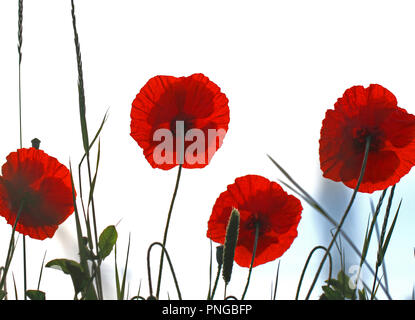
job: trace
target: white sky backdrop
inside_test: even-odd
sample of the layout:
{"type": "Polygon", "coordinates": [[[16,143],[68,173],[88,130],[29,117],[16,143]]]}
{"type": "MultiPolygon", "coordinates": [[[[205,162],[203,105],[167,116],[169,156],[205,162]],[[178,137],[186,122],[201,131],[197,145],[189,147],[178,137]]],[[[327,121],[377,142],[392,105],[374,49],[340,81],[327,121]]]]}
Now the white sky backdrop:
{"type": "MultiPolygon", "coordinates": [[[[131,101],[148,79],[156,75],[186,76],[201,72],[218,84],[229,99],[230,125],[222,147],[204,170],[183,170],[167,243],[185,299],[206,299],[208,284],[209,242],[205,235],[209,217],[216,198],[238,176],[257,173],[275,181],[283,176],[265,155],[270,154],[310,193],[338,217],[343,211],[352,192],[340,183],[334,183],[323,178],[319,169],[318,144],[321,122],[327,109],[352,85],[378,83],[395,93],[401,107],[415,114],[415,26],[414,1],[181,1],[84,0],[75,2],[82,54],[89,130],[92,137],[109,107],[109,117],[101,136],[101,162],[95,195],[99,230],[120,221],[118,246],[119,266],[122,271],[129,233],[132,241],[128,277],[130,296],[135,295],[142,279],[142,295],[147,296],[146,252],[151,242],[161,241],[177,170],[164,171],[151,168],[135,141],[129,135],[131,101]]],[[[22,79],[23,143],[28,148],[32,138],[39,137],[43,150],[68,166],[70,158],[75,168],[82,154],[82,143],[79,123],[76,62],[69,1],[43,0],[25,0],[24,8],[22,79]]],[[[0,4],[0,59],[1,161],[19,146],[18,104],[17,1],[3,0],[0,4]]],[[[397,186],[396,203],[403,196],[403,205],[386,258],[391,295],[395,298],[407,298],[412,294],[414,261],[415,179],[413,169],[397,186]]],[[[309,252],[316,245],[328,245],[329,230],[321,228],[323,219],[303,201],[304,210],[297,239],[282,258],[277,298],[286,299],[294,298],[302,268],[309,252]]],[[[54,238],[44,242],[28,239],[29,288],[35,288],[43,255],[47,249],[46,262],[56,258],[77,259],[75,224],[73,215],[58,230],[54,238]]],[[[278,261],[254,268],[247,299],[269,299],[271,283],[275,278],[278,261]]],[[[49,299],[73,299],[71,277],[52,269],[45,269],[41,285],[49,299]]],[[[360,248],[366,226],[370,195],[358,195],[360,203],[351,213],[348,228],[357,232],[354,241],[360,248]]],[[[249,270],[235,266],[228,293],[240,297],[249,270]]],[[[113,254],[104,262],[103,271],[106,280],[106,298],[115,298],[113,254]]],[[[0,218],[0,260],[5,258],[11,227],[0,218]]],[[[177,298],[169,271],[165,267],[161,297],[177,298]]],[[[12,267],[22,297],[21,240],[12,267]]],[[[308,289],[319,258],[315,257],[304,282],[301,298],[308,289]]],[[[160,251],[153,250],[153,277],[155,282],[160,251]]],[[[223,284],[221,280],[216,297],[223,295],[223,284]]],[[[315,288],[313,299],[321,293],[320,288],[315,288]]],[[[369,256],[373,266],[374,252],[369,256]]],[[[377,203],[378,193],[373,198],[377,203]]]]}

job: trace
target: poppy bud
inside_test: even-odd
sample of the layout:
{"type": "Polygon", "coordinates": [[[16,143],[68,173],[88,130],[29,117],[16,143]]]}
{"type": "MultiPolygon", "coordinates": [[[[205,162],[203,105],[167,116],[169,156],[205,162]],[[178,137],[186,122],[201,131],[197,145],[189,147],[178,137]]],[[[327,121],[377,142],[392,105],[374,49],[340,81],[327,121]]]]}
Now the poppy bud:
{"type": "Polygon", "coordinates": [[[220,264],[220,267],[223,263],[223,258],[224,246],[222,245],[218,246],[217,245],[216,252],[216,259],[219,266],[220,264]]]}
{"type": "Polygon", "coordinates": [[[231,213],[227,226],[225,240],[223,254],[223,277],[226,285],[230,282],[232,271],[234,259],[235,250],[238,238],[239,230],[240,215],[238,210],[234,208],[231,213]]]}
{"type": "Polygon", "coordinates": [[[32,146],[33,148],[38,149],[39,149],[40,145],[40,141],[41,142],[38,138],[35,138],[31,140],[32,146]]]}

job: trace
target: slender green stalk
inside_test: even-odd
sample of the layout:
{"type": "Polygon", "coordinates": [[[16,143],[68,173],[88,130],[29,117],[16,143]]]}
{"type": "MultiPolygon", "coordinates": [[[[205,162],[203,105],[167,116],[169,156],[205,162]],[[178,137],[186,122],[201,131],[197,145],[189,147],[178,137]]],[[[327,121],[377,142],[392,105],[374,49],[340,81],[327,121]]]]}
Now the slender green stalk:
{"type": "Polygon", "coordinates": [[[13,271],[12,274],[14,288],[16,300],[20,300],[18,298],[18,292],[16,283],[13,271]]]}
{"type": "Polygon", "coordinates": [[[209,286],[207,300],[210,300],[211,293],[212,287],[212,240],[210,240],[210,256],[209,273],[209,286]]]}
{"type": "Polygon", "coordinates": [[[27,300],[26,291],[27,293],[27,268],[26,251],[26,237],[27,236],[23,235],[23,265],[24,273],[23,271],[24,279],[24,300],[27,300]]]}
{"type": "Polygon", "coordinates": [[[366,142],[363,162],[362,165],[357,183],[356,188],[355,188],[349,203],[342,218],[336,231],[325,253],[321,262],[314,278],[312,284],[306,297],[306,300],[308,300],[314,287],[316,283],[324,263],[332,247],[335,242],[340,231],[351,208],[354,201],[363,178],[366,167],[368,157],[369,153],[371,138],[369,135],[366,139],[366,142]]]}
{"type": "MultiPolygon", "coordinates": [[[[319,249],[321,249],[327,252],[327,248],[326,248],[323,246],[315,246],[309,254],[301,274],[299,283],[297,289],[295,300],[298,300],[299,296],[300,289],[302,284],[305,273],[311,259],[311,258],[315,252],[319,249]]],[[[329,255],[329,275],[328,279],[331,279],[332,273],[332,258],[330,254],[329,255]]]]}
{"type": "Polygon", "coordinates": [[[149,287],[150,297],[153,297],[153,290],[151,276],[150,257],[151,249],[156,245],[160,246],[165,254],[171,270],[173,278],[175,284],[179,299],[182,300],[182,296],[179,287],[177,279],[171,260],[167,251],[163,244],[159,242],[155,242],[150,245],[150,246],[147,253],[147,267],[148,275],[149,287]]]}
{"type": "MultiPolygon", "coordinates": [[[[392,202],[396,185],[394,185],[391,190],[386,210],[379,240],[376,265],[375,271],[375,275],[371,292],[371,300],[373,300],[377,289],[376,284],[378,271],[383,262],[384,254],[386,250],[387,244],[389,240],[385,241],[386,230],[392,204],[392,202]]],[[[388,235],[388,239],[390,236],[396,221],[397,216],[400,210],[401,202],[400,203],[388,235]]],[[[381,281],[379,280],[378,286],[381,281]]]]}
{"type": "Polygon", "coordinates": [[[14,237],[17,224],[22,212],[24,205],[25,201],[22,201],[22,202],[17,213],[16,219],[14,223],[10,240],[9,245],[8,252],[6,257],[6,261],[4,267],[4,268],[0,282],[0,290],[2,290],[6,280],[7,275],[11,262],[13,256],[14,248],[14,237]]]}
{"type": "MultiPolygon", "coordinates": [[[[177,176],[174,190],[169,210],[166,223],[163,239],[163,243],[162,244],[164,248],[166,245],[167,238],[169,226],[171,218],[171,216],[174,204],[177,193],[181,175],[182,169],[182,164],[180,164],[179,167],[177,176]]],[[[159,298],[161,283],[162,276],[163,262],[165,250],[162,250],[160,259],[159,270],[158,281],[157,286],[156,297],[159,298]]]]}
{"type": "MultiPolygon", "coordinates": [[[[86,247],[83,243],[83,237],[82,230],[80,222],[79,213],[76,202],[76,195],[73,177],[71,162],[69,162],[70,174],[71,180],[72,196],[74,207],[74,212],[76,227],[77,240],[80,259],[80,264],[85,272],[90,276],[90,272],[88,266],[86,247]]],[[[91,297],[95,299],[97,295],[95,289],[92,285],[88,284],[86,287],[86,293],[91,297]]],[[[90,277],[91,281],[95,277],[90,277]]]]}
{"type": "Polygon", "coordinates": [[[20,148],[22,148],[22,118],[21,97],[21,72],[22,50],[23,37],[22,39],[23,25],[23,0],[19,0],[18,5],[18,53],[19,57],[18,72],[18,77],[19,85],[18,83],[19,97],[19,118],[20,144],[20,148]]]}
{"type": "Polygon", "coordinates": [[[209,300],[213,300],[217,287],[219,280],[222,269],[222,264],[219,264],[218,267],[217,273],[213,289],[212,288],[212,292],[210,296],[209,300]]]}
{"type": "MultiPolygon", "coordinates": [[[[271,299],[274,300],[276,300],[276,296],[278,285],[279,279],[280,263],[282,261],[278,261],[278,265],[276,277],[275,284],[273,292],[273,295],[271,295],[271,299]]],[[[271,289],[272,291],[272,286],[271,289]]]]}
{"type": "Polygon", "coordinates": [[[46,250],[42,261],[40,272],[38,281],[37,290],[39,290],[40,289],[40,285],[43,272],[45,258],[46,256],[46,252],[47,252],[46,250]]]}
{"type": "MultiPolygon", "coordinates": [[[[71,10],[73,30],[74,32],[74,39],[76,52],[78,71],[78,82],[79,104],[79,108],[81,127],[82,136],[84,149],[86,154],[87,164],[89,183],[90,189],[92,186],[92,178],[90,161],[89,152],[89,142],[86,115],[85,96],[83,80],[82,62],[81,55],[79,40],[76,25],[76,20],[74,2],[75,1],[71,0],[71,4],[72,10],[71,10]]],[[[92,216],[94,231],[94,236],[96,252],[98,257],[98,238],[96,218],[94,200],[92,196],[91,200],[92,216]]],[[[94,260],[94,265],[97,269],[96,283],[97,287],[97,291],[99,299],[103,299],[102,281],[101,279],[100,264],[96,265],[94,260]]]]}
{"type": "Polygon", "coordinates": [[[259,236],[259,225],[257,222],[255,232],[255,237],[253,250],[252,259],[250,265],[248,276],[244,291],[242,295],[241,300],[244,300],[245,296],[247,292],[250,281],[250,279],[254,262],[259,236]]]}
{"type": "MultiPolygon", "coordinates": [[[[382,264],[384,279],[386,289],[389,290],[388,277],[387,275],[386,264],[384,260],[382,264]]],[[[380,240],[380,234],[379,227],[377,222],[376,220],[375,228],[377,236],[378,243],[380,240]]]]}
{"type": "MultiPolygon", "coordinates": [[[[18,72],[18,84],[19,106],[19,128],[20,148],[22,148],[22,119],[21,86],[21,72],[22,50],[23,37],[22,39],[23,23],[23,0],[19,0],[18,3],[18,53],[19,57],[18,72]]],[[[24,300],[26,300],[27,282],[27,273],[26,250],[26,237],[24,234],[23,239],[23,259],[24,281],[24,300]]]]}

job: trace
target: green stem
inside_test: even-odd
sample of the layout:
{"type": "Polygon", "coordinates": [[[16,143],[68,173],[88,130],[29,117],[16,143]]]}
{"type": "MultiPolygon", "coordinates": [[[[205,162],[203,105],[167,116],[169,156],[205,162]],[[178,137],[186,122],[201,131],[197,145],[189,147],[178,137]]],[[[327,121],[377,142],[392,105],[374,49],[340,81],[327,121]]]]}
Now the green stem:
{"type": "Polygon", "coordinates": [[[18,83],[19,105],[19,120],[20,142],[20,148],[22,148],[22,114],[21,109],[22,111],[21,104],[21,68],[22,54],[21,47],[22,49],[22,44],[23,16],[23,0],[19,0],[18,7],[18,53],[19,57],[18,72],[18,83]]]}
{"type": "Polygon", "coordinates": [[[250,281],[250,279],[254,262],[258,242],[259,234],[259,225],[257,222],[255,232],[255,239],[254,243],[252,259],[250,265],[247,281],[241,300],[244,300],[250,281]]]}
{"type": "Polygon", "coordinates": [[[14,225],[13,226],[12,232],[9,244],[8,253],[7,253],[5,265],[1,280],[0,281],[0,290],[3,289],[4,284],[5,282],[9,267],[11,263],[12,257],[13,256],[12,249],[14,246],[14,237],[17,224],[22,212],[24,204],[24,200],[23,200],[19,208],[14,225]]]}
{"type": "Polygon", "coordinates": [[[210,240],[210,256],[209,273],[209,288],[208,293],[207,300],[210,300],[211,293],[212,287],[212,240],[210,240]]]}
{"type": "MultiPolygon", "coordinates": [[[[18,5],[18,52],[19,56],[18,73],[18,84],[19,106],[19,136],[20,148],[22,148],[22,121],[21,86],[21,69],[22,53],[21,49],[22,45],[23,13],[23,0],[19,0],[18,5]]],[[[27,274],[26,251],[26,237],[24,234],[23,239],[23,258],[24,280],[24,300],[26,300],[27,282],[27,274]]]]}
{"type": "MultiPolygon", "coordinates": [[[[180,164],[179,167],[177,176],[174,190],[169,210],[166,223],[163,239],[163,243],[162,244],[164,248],[166,245],[168,230],[171,218],[171,216],[175,200],[177,193],[181,175],[182,168],[182,164],[180,164]]],[[[158,280],[157,286],[156,297],[159,298],[162,274],[163,264],[164,254],[164,250],[162,250],[161,255],[159,267],[159,271],[158,280]]]]}
{"type": "MultiPolygon", "coordinates": [[[[303,280],[305,273],[310,261],[312,256],[316,250],[321,249],[327,252],[327,249],[323,246],[317,246],[313,248],[313,249],[310,253],[307,259],[303,269],[297,289],[295,300],[298,300],[300,290],[303,280]]],[[[329,256],[329,278],[327,279],[331,279],[332,273],[332,259],[330,253],[329,256]]]]}
{"type": "Polygon", "coordinates": [[[167,251],[163,244],[162,244],[158,242],[153,242],[150,246],[147,253],[147,267],[149,284],[149,288],[150,296],[153,296],[153,292],[151,276],[150,257],[151,249],[156,245],[160,246],[162,250],[165,254],[171,270],[173,278],[175,284],[179,299],[182,300],[182,297],[181,292],[179,288],[178,281],[171,260],[167,251]]]}
{"type": "Polygon", "coordinates": [[[351,208],[354,201],[363,178],[366,167],[370,146],[371,137],[369,135],[366,139],[366,142],[363,162],[362,165],[357,183],[356,188],[355,188],[349,203],[332,239],[325,253],[321,262],[314,278],[311,286],[305,299],[308,300],[315,285],[325,261],[331,249],[335,242],[340,231],[351,208]]]}
{"type": "Polygon", "coordinates": [[[26,294],[27,290],[27,267],[26,250],[26,237],[27,236],[23,235],[23,260],[24,278],[24,300],[27,300],[26,294]]]}
{"type": "Polygon", "coordinates": [[[222,268],[222,264],[218,265],[218,268],[216,277],[213,289],[211,294],[209,300],[213,300],[217,287],[220,275],[222,268]]]}

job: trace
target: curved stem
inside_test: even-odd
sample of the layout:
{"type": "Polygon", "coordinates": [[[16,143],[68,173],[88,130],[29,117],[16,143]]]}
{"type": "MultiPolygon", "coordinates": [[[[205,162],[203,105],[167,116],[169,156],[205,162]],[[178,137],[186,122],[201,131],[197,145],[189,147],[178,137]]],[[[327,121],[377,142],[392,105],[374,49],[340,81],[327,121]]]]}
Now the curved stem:
{"type": "Polygon", "coordinates": [[[365,151],[362,165],[357,183],[356,188],[355,188],[349,203],[334,235],[320,264],[311,286],[305,299],[308,300],[318,278],[324,263],[338,235],[351,208],[363,178],[366,167],[370,146],[371,138],[369,135],[366,139],[365,151]]]}
{"type": "Polygon", "coordinates": [[[135,296],[130,299],[131,300],[146,300],[144,297],[140,296],[135,296]]]}
{"type": "MultiPolygon", "coordinates": [[[[299,283],[297,289],[295,300],[298,300],[298,298],[300,290],[305,273],[306,270],[313,254],[315,254],[313,253],[319,249],[322,249],[327,252],[327,248],[326,248],[323,246],[317,246],[313,248],[313,249],[310,253],[307,259],[302,272],[299,283]]],[[[332,273],[332,258],[330,254],[329,255],[329,278],[327,279],[331,279],[332,273]]]]}
{"type": "MultiPolygon", "coordinates": [[[[163,239],[163,243],[162,244],[164,248],[166,246],[168,230],[171,218],[171,216],[175,200],[177,193],[181,175],[182,168],[182,164],[180,164],[179,167],[177,176],[174,190],[169,210],[166,223],[163,239]]],[[[161,255],[160,259],[159,270],[158,281],[157,286],[156,297],[159,298],[161,283],[163,264],[164,255],[164,251],[163,249],[161,255]]]]}
{"type": "Polygon", "coordinates": [[[254,242],[253,253],[251,262],[248,275],[247,281],[241,300],[244,300],[249,284],[253,266],[256,253],[257,246],[258,242],[259,234],[259,225],[257,222],[255,232],[255,238],[254,242]]]}
{"type": "Polygon", "coordinates": [[[150,245],[150,246],[147,253],[147,267],[149,284],[149,288],[150,296],[153,296],[153,292],[151,276],[150,259],[150,254],[151,250],[154,245],[159,245],[162,249],[162,250],[166,255],[167,260],[169,264],[173,277],[177,292],[180,300],[182,300],[182,298],[177,279],[171,260],[167,251],[163,244],[159,242],[155,242],[150,245]]]}

